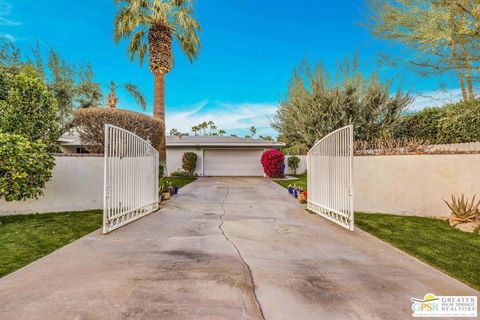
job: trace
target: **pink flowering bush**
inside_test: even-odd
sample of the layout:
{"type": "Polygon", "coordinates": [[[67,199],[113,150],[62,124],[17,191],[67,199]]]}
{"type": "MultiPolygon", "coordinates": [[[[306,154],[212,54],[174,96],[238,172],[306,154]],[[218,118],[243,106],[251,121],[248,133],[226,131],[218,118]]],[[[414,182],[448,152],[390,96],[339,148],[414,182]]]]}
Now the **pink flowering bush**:
{"type": "Polygon", "coordinates": [[[279,150],[271,149],[264,152],[262,156],[261,161],[265,173],[268,177],[273,178],[277,178],[283,175],[285,157],[279,150]]]}

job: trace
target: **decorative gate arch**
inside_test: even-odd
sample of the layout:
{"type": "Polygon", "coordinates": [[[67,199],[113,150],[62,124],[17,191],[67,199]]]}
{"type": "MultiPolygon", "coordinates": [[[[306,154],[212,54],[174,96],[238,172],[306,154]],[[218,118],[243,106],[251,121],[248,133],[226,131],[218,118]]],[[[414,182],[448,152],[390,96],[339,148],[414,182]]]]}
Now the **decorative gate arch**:
{"type": "Polygon", "coordinates": [[[158,153],[151,144],[129,131],[112,125],[106,124],[105,129],[104,178],[104,204],[103,233],[105,234],[142,217],[158,209],[159,159],[158,153]]]}
{"type": "Polygon", "coordinates": [[[353,182],[353,126],[350,125],[332,132],[316,143],[308,153],[307,157],[308,175],[308,200],[307,208],[312,211],[348,229],[353,231],[354,227],[353,182]]]}

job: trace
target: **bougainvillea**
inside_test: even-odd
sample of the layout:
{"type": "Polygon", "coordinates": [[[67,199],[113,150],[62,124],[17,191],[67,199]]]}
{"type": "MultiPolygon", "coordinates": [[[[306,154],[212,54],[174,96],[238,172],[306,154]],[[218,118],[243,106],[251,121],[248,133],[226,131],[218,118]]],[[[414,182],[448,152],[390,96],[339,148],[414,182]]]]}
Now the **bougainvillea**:
{"type": "Polygon", "coordinates": [[[282,152],[276,149],[272,149],[264,152],[262,156],[261,161],[265,173],[268,177],[275,178],[283,176],[285,158],[282,152]]]}

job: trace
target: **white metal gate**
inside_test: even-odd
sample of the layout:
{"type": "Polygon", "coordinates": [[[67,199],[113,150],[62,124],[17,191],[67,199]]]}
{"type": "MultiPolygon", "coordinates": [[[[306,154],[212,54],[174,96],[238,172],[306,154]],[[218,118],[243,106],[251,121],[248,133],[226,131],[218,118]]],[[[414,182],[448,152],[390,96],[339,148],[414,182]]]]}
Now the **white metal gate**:
{"type": "Polygon", "coordinates": [[[107,233],[144,216],[158,209],[159,159],[158,153],[151,144],[131,132],[115,126],[106,124],[105,129],[104,178],[104,214],[103,233],[107,233]]]}
{"type": "Polygon", "coordinates": [[[312,211],[348,229],[353,231],[354,227],[353,186],[353,126],[347,126],[331,133],[315,144],[309,152],[307,156],[308,176],[308,203],[307,208],[312,211]]]}

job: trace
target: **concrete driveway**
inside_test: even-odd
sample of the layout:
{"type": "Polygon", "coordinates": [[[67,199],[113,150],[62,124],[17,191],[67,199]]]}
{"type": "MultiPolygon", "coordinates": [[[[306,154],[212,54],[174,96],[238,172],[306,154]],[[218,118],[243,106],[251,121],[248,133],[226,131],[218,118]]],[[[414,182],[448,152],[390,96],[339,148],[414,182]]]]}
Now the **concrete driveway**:
{"type": "Polygon", "coordinates": [[[105,236],[96,232],[61,249],[0,280],[0,319],[271,319],[410,319],[411,297],[422,297],[429,292],[439,295],[479,295],[476,291],[359,230],[351,233],[317,216],[305,213],[302,206],[293,202],[284,189],[268,180],[257,178],[203,178],[181,190],[180,195],[169,201],[162,210],[105,236]]]}

